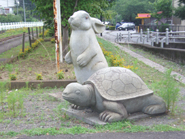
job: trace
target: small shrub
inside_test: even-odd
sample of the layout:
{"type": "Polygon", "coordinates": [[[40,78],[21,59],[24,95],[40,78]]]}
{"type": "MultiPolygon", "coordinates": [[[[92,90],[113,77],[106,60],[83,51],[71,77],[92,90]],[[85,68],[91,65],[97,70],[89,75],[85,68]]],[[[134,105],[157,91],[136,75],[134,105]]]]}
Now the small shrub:
{"type": "Polygon", "coordinates": [[[23,96],[20,92],[16,91],[13,91],[9,93],[7,97],[7,99],[9,114],[10,116],[17,117],[20,113],[19,109],[21,109],[22,112],[24,106],[23,105],[23,96]]]}
{"type": "Polygon", "coordinates": [[[133,66],[129,65],[125,66],[125,60],[124,59],[119,56],[121,55],[118,55],[114,56],[113,53],[108,51],[103,48],[102,43],[99,43],[104,55],[105,55],[105,57],[107,61],[109,66],[115,66],[122,67],[133,70],[134,71],[138,69],[137,65],[137,61],[134,61],[134,62],[133,66]]]}
{"type": "Polygon", "coordinates": [[[15,73],[13,74],[14,73],[10,74],[9,75],[10,80],[16,80],[17,79],[17,75],[15,73]]]}
{"type": "Polygon", "coordinates": [[[115,26],[109,26],[109,30],[115,30],[115,26]]]}
{"type": "Polygon", "coordinates": [[[159,28],[159,32],[166,32],[166,28],[169,28],[169,24],[162,24],[159,28]]]}
{"type": "Polygon", "coordinates": [[[43,33],[41,33],[40,32],[39,37],[42,37],[43,35],[43,33]]]}
{"type": "Polygon", "coordinates": [[[53,38],[49,41],[51,41],[51,43],[55,43],[55,38],[53,38]]]}
{"type": "Polygon", "coordinates": [[[64,74],[62,70],[60,70],[57,74],[58,79],[63,79],[64,78],[64,74]]]}
{"type": "Polygon", "coordinates": [[[36,74],[36,80],[42,80],[43,79],[42,74],[43,73],[38,74],[37,72],[36,74]]]}
{"type": "Polygon", "coordinates": [[[159,96],[160,96],[164,99],[165,103],[166,101],[167,109],[171,111],[172,114],[174,114],[175,107],[175,103],[176,103],[179,97],[179,93],[180,89],[179,90],[179,85],[173,78],[173,76],[171,76],[172,69],[168,69],[170,70],[166,70],[166,72],[164,74],[163,80],[162,80],[156,84],[156,88],[157,88],[161,87],[160,88],[158,91],[159,96]]]}

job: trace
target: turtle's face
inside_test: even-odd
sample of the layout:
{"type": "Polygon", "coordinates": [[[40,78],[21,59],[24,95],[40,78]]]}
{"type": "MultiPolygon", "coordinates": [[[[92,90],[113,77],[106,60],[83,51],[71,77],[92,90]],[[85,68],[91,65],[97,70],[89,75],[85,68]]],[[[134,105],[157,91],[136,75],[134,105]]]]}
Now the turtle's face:
{"type": "Polygon", "coordinates": [[[72,83],[68,85],[63,92],[62,97],[63,95],[63,98],[73,104],[80,106],[88,106],[89,104],[91,94],[90,96],[89,92],[90,93],[86,86],[84,85],[82,85],[78,83],[72,83]]]}

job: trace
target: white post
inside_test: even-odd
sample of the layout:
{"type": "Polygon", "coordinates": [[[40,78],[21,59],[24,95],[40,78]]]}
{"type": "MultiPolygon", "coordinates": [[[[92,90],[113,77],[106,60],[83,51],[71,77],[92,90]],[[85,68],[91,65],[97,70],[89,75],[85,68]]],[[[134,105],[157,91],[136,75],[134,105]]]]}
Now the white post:
{"type": "Polygon", "coordinates": [[[142,40],[143,34],[142,29],[140,29],[140,42],[142,42],[142,40]]]}
{"type": "Polygon", "coordinates": [[[149,33],[149,28],[147,28],[147,43],[149,40],[149,35],[150,31],[149,33]]]}
{"type": "Polygon", "coordinates": [[[160,30],[156,29],[156,44],[159,44],[159,31],[160,30]]]}
{"type": "Polygon", "coordinates": [[[130,42],[130,31],[128,31],[128,42],[130,42]]]}
{"type": "Polygon", "coordinates": [[[59,43],[60,55],[60,61],[62,64],[63,60],[63,57],[62,44],[61,28],[61,15],[60,4],[60,0],[57,0],[57,17],[58,25],[57,23],[58,29],[58,39],[59,43]]]}
{"type": "Polygon", "coordinates": [[[169,29],[167,27],[166,30],[166,45],[170,44],[169,43],[169,35],[168,37],[169,33],[169,29]]]}

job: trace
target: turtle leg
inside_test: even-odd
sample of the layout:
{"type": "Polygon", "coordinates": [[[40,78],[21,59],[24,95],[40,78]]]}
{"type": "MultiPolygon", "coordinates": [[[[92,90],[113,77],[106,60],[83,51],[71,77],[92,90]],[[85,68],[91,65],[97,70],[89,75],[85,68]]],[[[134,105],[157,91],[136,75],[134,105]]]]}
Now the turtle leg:
{"type": "Polygon", "coordinates": [[[154,95],[150,97],[150,100],[151,104],[146,105],[142,110],[142,112],[148,114],[152,115],[164,113],[166,112],[166,105],[164,101],[162,100],[163,99],[157,96],[154,95]]]}
{"type": "Polygon", "coordinates": [[[123,104],[116,102],[104,101],[103,104],[105,108],[105,111],[101,112],[103,113],[100,113],[99,117],[102,121],[109,122],[119,121],[128,117],[127,111],[123,104]]]}

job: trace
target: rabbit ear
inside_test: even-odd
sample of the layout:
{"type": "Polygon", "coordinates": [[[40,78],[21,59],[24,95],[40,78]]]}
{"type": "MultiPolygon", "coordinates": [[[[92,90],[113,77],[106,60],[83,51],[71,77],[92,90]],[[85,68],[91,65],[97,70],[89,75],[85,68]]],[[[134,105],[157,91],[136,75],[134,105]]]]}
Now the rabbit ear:
{"type": "Polygon", "coordinates": [[[92,18],[91,16],[91,21],[92,27],[94,31],[94,32],[98,34],[103,32],[105,29],[105,25],[99,20],[95,18],[92,18]]]}

